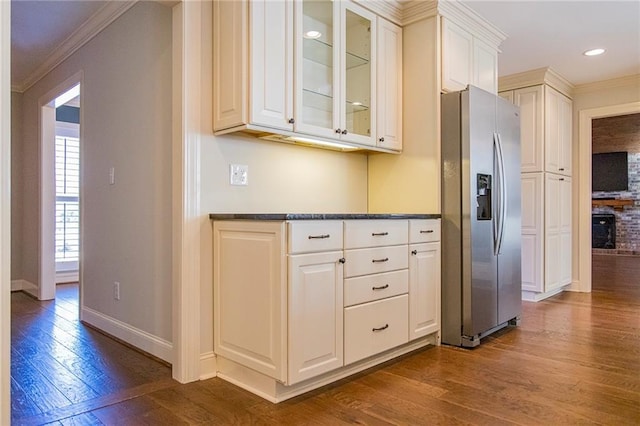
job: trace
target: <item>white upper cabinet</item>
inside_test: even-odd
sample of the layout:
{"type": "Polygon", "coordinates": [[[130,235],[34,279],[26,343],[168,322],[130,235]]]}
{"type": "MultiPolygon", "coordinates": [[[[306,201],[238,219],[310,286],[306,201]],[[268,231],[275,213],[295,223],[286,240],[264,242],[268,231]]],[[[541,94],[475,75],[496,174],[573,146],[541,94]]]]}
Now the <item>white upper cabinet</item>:
{"type": "Polygon", "coordinates": [[[289,131],[293,131],[293,81],[292,77],[293,63],[293,6],[291,2],[263,0],[250,1],[215,1],[213,11],[214,47],[213,51],[214,131],[230,131],[243,128],[248,124],[289,131]]]}
{"type": "Polygon", "coordinates": [[[301,0],[296,5],[296,67],[295,72],[296,94],[295,131],[305,134],[348,141],[366,145],[375,145],[375,133],[373,115],[375,104],[375,62],[376,46],[375,33],[376,15],[352,3],[326,0],[301,0]]]}
{"type": "Polygon", "coordinates": [[[378,53],[377,60],[377,146],[399,151],[402,150],[402,63],[403,56],[402,52],[403,44],[401,28],[384,19],[378,17],[377,31],[378,33],[377,42],[378,53]]]}
{"type": "Polygon", "coordinates": [[[521,126],[521,168],[522,173],[533,172],[548,172],[571,176],[572,170],[571,162],[572,107],[572,100],[546,84],[542,84],[508,91],[501,92],[500,95],[511,99],[514,104],[520,106],[521,126]]]}
{"type": "Polygon", "coordinates": [[[543,170],[544,125],[544,93],[543,86],[535,86],[511,91],[514,104],[520,106],[521,128],[521,172],[538,172],[543,170]]]}
{"type": "Polygon", "coordinates": [[[481,88],[492,93],[497,93],[497,48],[483,41],[461,26],[444,17],[442,17],[442,91],[449,92],[463,90],[470,84],[481,88]]]}
{"type": "Polygon", "coordinates": [[[388,151],[401,151],[402,53],[402,30],[359,5],[349,1],[313,0],[280,1],[264,0],[241,0],[233,1],[215,0],[214,4],[213,49],[214,133],[219,134],[241,131],[257,132],[263,135],[278,135],[269,139],[313,144],[312,139],[328,142],[336,141],[349,147],[388,151]],[[383,27],[382,33],[377,32],[378,21],[383,27]],[[385,61],[379,63],[378,54],[385,61]],[[376,76],[381,73],[382,81],[376,76]]]}
{"type": "Polygon", "coordinates": [[[546,113],[545,120],[545,163],[546,171],[571,176],[572,170],[571,163],[572,101],[553,88],[545,86],[545,109],[546,113]]]}

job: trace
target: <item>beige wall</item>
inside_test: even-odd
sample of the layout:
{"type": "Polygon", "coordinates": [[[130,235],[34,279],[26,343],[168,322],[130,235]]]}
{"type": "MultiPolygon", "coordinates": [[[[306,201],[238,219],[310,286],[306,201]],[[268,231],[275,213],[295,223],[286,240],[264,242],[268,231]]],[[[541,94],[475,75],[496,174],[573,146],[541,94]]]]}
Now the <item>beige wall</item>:
{"type": "Polygon", "coordinates": [[[21,241],[22,243],[22,195],[23,197],[22,185],[22,94],[12,91],[11,96],[11,200],[11,279],[14,280],[22,279],[23,275],[21,241]]]}
{"type": "Polygon", "coordinates": [[[419,21],[404,27],[403,36],[403,149],[402,155],[382,154],[374,154],[369,157],[369,183],[368,187],[370,212],[416,213],[440,213],[440,127],[439,118],[440,98],[438,64],[433,58],[439,58],[439,53],[437,45],[438,19],[434,17],[419,21]]]}
{"type": "Polygon", "coordinates": [[[39,104],[41,97],[78,72],[83,71],[81,117],[81,168],[82,248],[81,263],[83,308],[88,308],[167,341],[172,340],[171,303],[171,78],[172,56],[171,9],[156,2],[139,2],[23,94],[23,190],[23,278],[38,284],[39,210],[39,153],[38,130],[39,104]],[[113,281],[121,282],[121,301],[113,299],[113,281]],[[115,167],[116,185],[108,185],[109,167],[115,167]]]}
{"type": "MultiPolygon", "coordinates": [[[[573,196],[572,202],[574,206],[572,220],[574,225],[572,234],[573,238],[573,280],[579,284],[580,280],[580,264],[581,250],[591,252],[591,247],[586,243],[580,244],[580,227],[579,216],[580,196],[585,185],[591,186],[591,175],[580,176],[580,160],[581,152],[585,150],[591,151],[591,146],[581,146],[579,131],[579,117],[581,111],[597,108],[614,106],[636,102],[640,102],[640,74],[623,78],[577,86],[574,91],[573,100],[573,196]]],[[[586,224],[582,232],[590,232],[590,224],[586,224]]],[[[588,191],[589,198],[591,193],[588,191]]]]}

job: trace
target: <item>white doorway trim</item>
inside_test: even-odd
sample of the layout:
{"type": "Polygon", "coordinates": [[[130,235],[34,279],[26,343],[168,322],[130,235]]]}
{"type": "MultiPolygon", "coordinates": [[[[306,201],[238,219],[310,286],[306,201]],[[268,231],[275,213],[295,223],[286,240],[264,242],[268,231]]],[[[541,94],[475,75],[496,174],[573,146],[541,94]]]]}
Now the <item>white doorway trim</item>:
{"type": "MultiPolygon", "coordinates": [[[[39,235],[39,282],[36,297],[40,300],[49,300],[55,298],[55,175],[55,99],[75,86],[82,83],[84,73],[80,71],[58,85],[39,99],[40,121],[39,139],[40,143],[40,191],[39,208],[40,212],[39,235]]],[[[82,193],[80,199],[80,247],[82,247],[82,239],[83,235],[82,228],[82,193]]],[[[80,143],[82,147],[82,112],[80,118],[80,143]]],[[[80,275],[80,296],[82,293],[82,281],[80,275]]],[[[80,105],[82,105],[82,91],[80,105]]],[[[79,263],[81,265],[81,255],[79,263]]]]}
{"type": "Polygon", "coordinates": [[[198,380],[200,376],[200,268],[201,234],[200,189],[201,104],[202,44],[202,17],[203,2],[192,2],[182,1],[174,6],[172,11],[173,27],[173,145],[172,149],[173,197],[173,253],[172,257],[173,281],[172,305],[173,351],[172,375],[175,380],[185,383],[198,380]]]}
{"type": "Polygon", "coordinates": [[[10,195],[11,181],[11,108],[10,77],[11,1],[0,1],[0,424],[10,424],[11,407],[10,402],[10,303],[11,239],[10,234],[11,224],[10,213],[11,199],[10,195]]]}
{"type": "Polygon", "coordinates": [[[631,103],[587,109],[579,111],[579,169],[580,183],[578,197],[578,240],[579,266],[579,286],[578,291],[585,292],[591,292],[592,285],[591,230],[591,213],[592,209],[591,202],[592,195],[591,186],[592,124],[593,119],[636,113],[640,113],[640,101],[631,103]]]}

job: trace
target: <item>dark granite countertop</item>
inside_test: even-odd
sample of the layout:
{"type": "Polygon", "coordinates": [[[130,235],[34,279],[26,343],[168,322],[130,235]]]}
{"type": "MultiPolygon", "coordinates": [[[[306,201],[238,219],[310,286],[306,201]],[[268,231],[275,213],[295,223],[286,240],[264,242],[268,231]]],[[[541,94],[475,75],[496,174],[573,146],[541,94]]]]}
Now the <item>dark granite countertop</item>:
{"type": "Polygon", "coordinates": [[[268,214],[252,213],[237,214],[231,213],[212,213],[208,216],[212,220],[249,220],[272,221],[299,220],[342,220],[365,219],[437,219],[441,218],[441,214],[380,214],[358,213],[314,214],[316,213],[266,213],[268,214]]]}

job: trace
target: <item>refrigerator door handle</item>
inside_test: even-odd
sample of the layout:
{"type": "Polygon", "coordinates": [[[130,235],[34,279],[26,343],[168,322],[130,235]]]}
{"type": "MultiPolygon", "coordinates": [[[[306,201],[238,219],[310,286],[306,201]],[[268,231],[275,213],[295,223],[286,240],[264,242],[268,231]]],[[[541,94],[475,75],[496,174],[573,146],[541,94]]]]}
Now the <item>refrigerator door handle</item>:
{"type": "Polygon", "coordinates": [[[499,226],[497,250],[497,254],[500,254],[503,241],[505,224],[505,219],[507,216],[507,203],[506,201],[508,196],[507,191],[505,176],[504,156],[503,153],[501,137],[500,133],[496,134],[499,162],[498,168],[500,177],[499,178],[499,201],[500,205],[499,212],[499,226]]]}
{"type": "Polygon", "coordinates": [[[500,161],[498,144],[497,133],[493,133],[493,152],[494,168],[493,172],[494,178],[494,198],[497,202],[494,206],[494,217],[492,222],[493,240],[493,245],[494,255],[498,255],[499,246],[500,218],[500,211],[501,207],[500,196],[501,189],[500,188],[500,161]]]}

